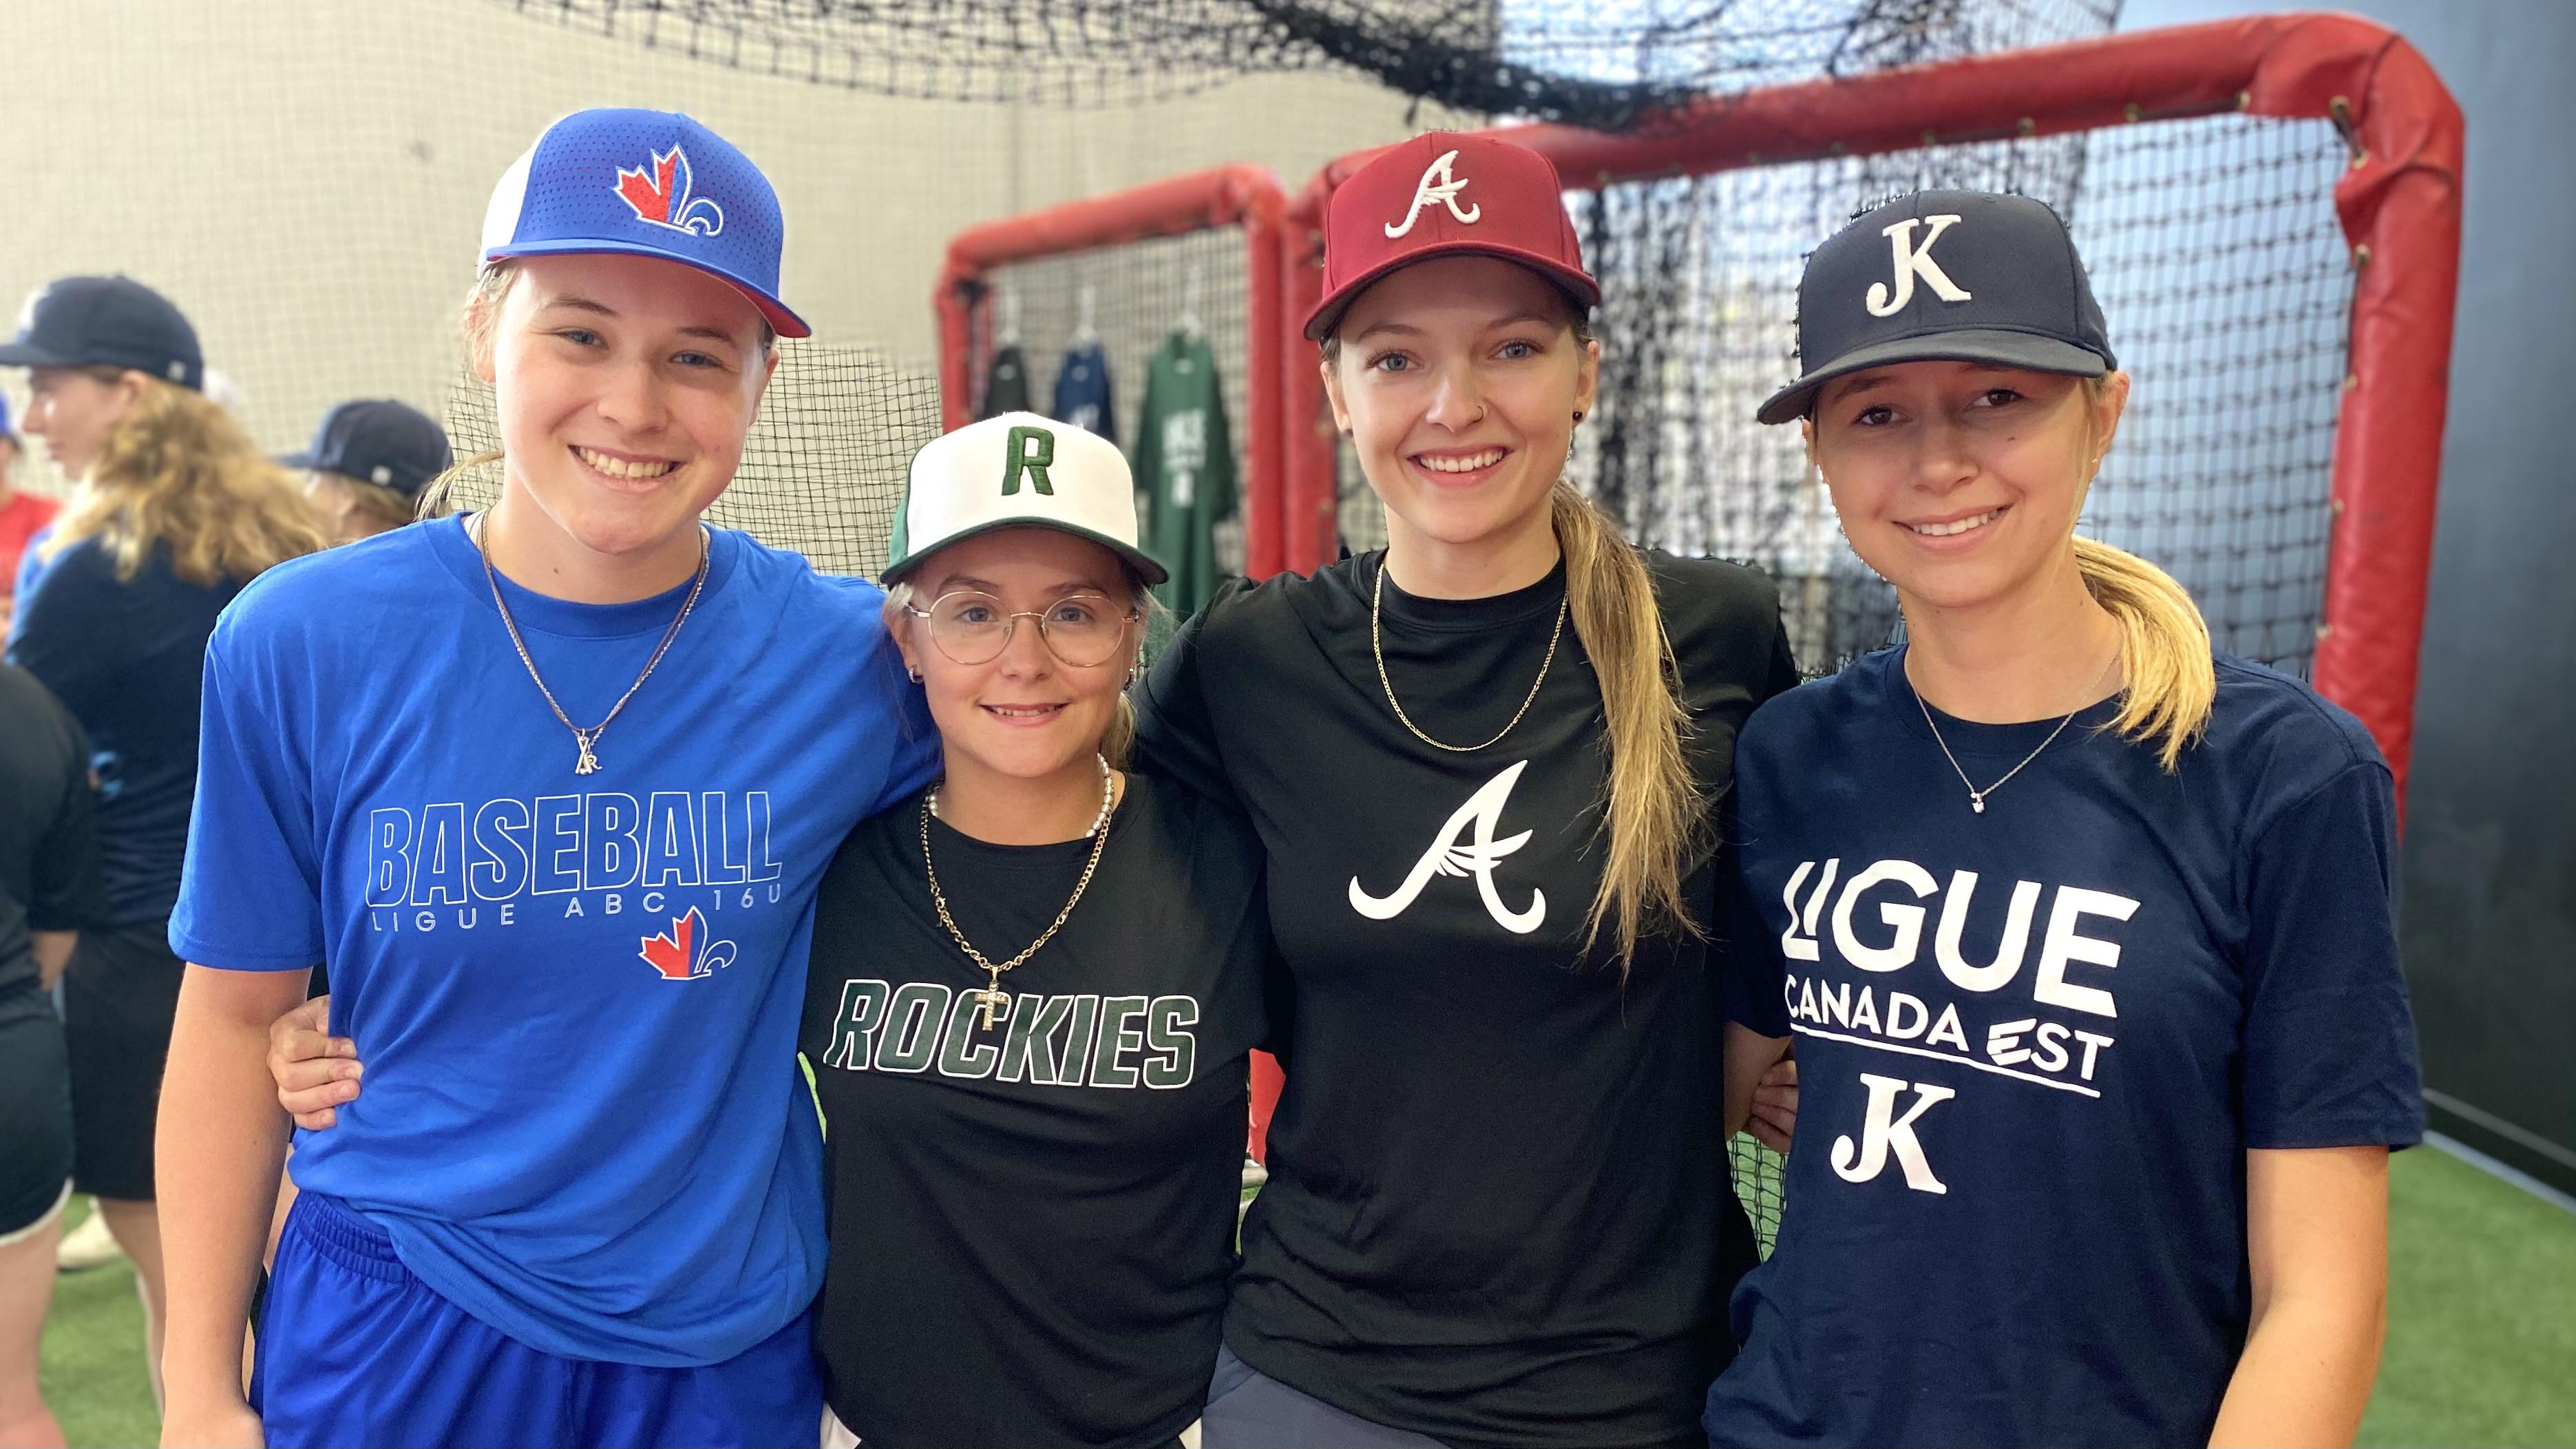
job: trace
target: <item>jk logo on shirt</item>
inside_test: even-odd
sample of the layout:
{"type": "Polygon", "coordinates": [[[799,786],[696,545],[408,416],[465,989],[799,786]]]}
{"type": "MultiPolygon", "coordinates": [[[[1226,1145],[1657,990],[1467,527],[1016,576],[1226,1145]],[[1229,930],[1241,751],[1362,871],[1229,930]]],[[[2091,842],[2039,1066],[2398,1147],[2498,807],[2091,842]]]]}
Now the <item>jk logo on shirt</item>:
{"type": "Polygon", "coordinates": [[[1372,920],[1390,920],[1406,911],[1436,874],[1453,877],[1474,874],[1482,901],[1496,922],[1516,935],[1534,932],[1545,918],[1544,893],[1533,888],[1526,909],[1514,912],[1505,905],[1493,876],[1502,860],[1525,846],[1534,832],[1526,830],[1498,841],[1495,837],[1501,812],[1528,762],[1524,760],[1507,768],[1477,790],[1450,818],[1395,891],[1382,898],[1365,891],[1356,875],[1349,882],[1348,897],[1355,911],[1372,920]]]}
{"type": "Polygon", "coordinates": [[[685,916],[673,918],[669,931],[643,939],[638,956],[657,971],[664,980],[679,981],[710,977],[717,969],[732,965],[737,951],[731,940],[712,940],[699,944],[708,934],[703,914],[693,906],[685,916]]]}
{"type": "Polygon", "coordinates": [[[1835,1173],[1847,1182],[1861,1183],[1878,1177],[1892,1153],[1902,1170],[1910,1190],[1945,1195],[1948,1188],[1933,1174],[1913,1126],[1929,1108],[1956,1095],[1953,1089],[1932,1084],[1911,1083],[1915,1102],[1898,1116],[1895,1106],[1910,1084],[1900,1079],[1864,1073],[1859,1078],[1868,1091],[1860,1142],[1847,1135],[1836,1137],[1830,1161],[1835,1173]]]}
{"type": "Polygon", "coordinates": [[[1006,469],[1001,491],[1005,497],[1018,494],[1024,475],[1036,493],[1050,496],[1054,493],[1049,475],[1054,448],[1053,435],[1047,429],[1031,426],[1017,426],[1009,430],[1006,442],[1006,469]]]}
{"type": "Polygon", "coordinates": [[[1402,222],[1385,224],[1384,231],[1388,239],[1402,238],[1412,230],[1422,209],[1435,205],[1444,206],[1459,223],[1471,226],[1481,218],[1481,204],[1470,204],[1462,210],[1456,197],[1469,180],[1454,178],[1453,167],[1459,152],[1453,149],[1442,154],[1430,164],[1418,182],[1416,192],[1402,222]]]}
{"type": "Polygon", "coordinates": [[[1892,247],[1895,287],[1892,296],[1886,283],[1872,283],[1865,300],[1872,316],[1893,316],[1911,301],[1918,275],[1942,301],[1955,303],[1970,300],[1973,294],[1955,284],[1931,256],[1931,248],[1949,227],[1962,221],[1960,215],[1946,214],[1929,217],[1930,228],[1918,248],[1911,245],[1912,232],[1924,219],[1909,218],[1883,229],[1892,247]]]}

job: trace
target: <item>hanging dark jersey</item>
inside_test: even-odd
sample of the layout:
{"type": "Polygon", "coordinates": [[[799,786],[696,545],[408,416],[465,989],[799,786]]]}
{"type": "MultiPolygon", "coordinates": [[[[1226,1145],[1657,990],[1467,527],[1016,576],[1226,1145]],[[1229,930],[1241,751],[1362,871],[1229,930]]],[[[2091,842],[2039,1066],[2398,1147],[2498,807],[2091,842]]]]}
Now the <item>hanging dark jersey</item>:
{"type": "MultiPolygon", "coordinates": [[[[1570,623],[1528,714],[1495,746],[1455,755],[1420,742],[1390,711],[1371,652],[1369,598],[1383,555],[1374,553],[1301,577],[1227,586],[1176,638],[1141,691],[1143,760],[1241,800],[1268,852],[1268,914],[1295,983],[1295,1059],[1269,1135],[1271,1179],[1250,1210],[1226,1341],[1251,1366],[1358,1416],[1458,1444],[1662,1444],[1693,1436],[1706,1385],[1726,1359],[1725,1296],[1757,1250],[1730,1183],[1722,1131],[1721,1021],[1753,1011],[1730,960],[1699,939],[1648,938],[1624,976],[1607,945],[1585,949],[1585,919],[1599,879],[1605,764],[1599,689],[1570,623]]],[[[1384,657],[1398,697],[1423,730],[1457,744],[1501,731],[1536,680],[1565,589],[1562,570],[1532,587],[1489,599],[1440,601],[1385,589],[1384,657]]],[[[1771,584],[1749,569],[1649,554],[1690,717],[1689,765],[1712,797],[1729,780],[1735,733],[1756,704],[1795,683],[1771,584]]],[[[1700,858],[1686,874],[1687,901],[1703,925],[1715,910],[1713,862],[1700,858]]]]}
{"type": "Polygon", "coordinates": [[[1052,417],[1095,434],[1114,443],[1117,438],[1108,360],[1101,345],[1094,341],[1068,349],[1061,362],[1054,386],[1052,417]]]}
{"type": "Polygon", "coordinates": [[[988,419],[1006,412],[1031,410],[1031,395],[1025,358],[1017,344],[1002,347],[994,358],[988,372],[978,420],[988,419]]]}
{"type": "Polygon", "coordinates": [[[1740,748],[1741,887],[1731,936],[1749,968],[1766,971],[1776,1030],[1796,1030],[1802,1097],[1775,1254],[1745,1281],[1733,1308],[1744,1351],[1711,1392],[1707,1429],[1722,1444],[2200,1445],[2207,1442],[2250,1322],[2243,1156],[2246,1149],[2408,1144],[2423,1130],[2414,1041],[2390,911],[2394,808],[2389,772],[2363,726],[2293,678],[2222,655],[2208,735],[2167,775],[2152,750],[2105,731],[2116,702],[2089,709],[1975,811],[1942,746],[1981,784],[2030,757],[2057,723],[1976,724],[1938,713],[1938,740],[1894,649],[1868,656],[1762,710],[1740,748]]]}
{"type": "MultiPolygon", "coordinates": [[[[821,885],[803,1040],[825,1119],[831,1250],[818,1332],[834,1412],[869,1445],[1164,1445],[1198,1416],[1214,1361],[1234,1247],[1251,1049],[1267,1042],[1269,930],[1259,909],[1260,846],[1240,817],[1175,785],[1132,775],[1094,879],[1056,937],[1001,981],[1011,1000],[987,1027],[971,994],[988,980],[957,948],[935,915],[922,859],[918,798],[859,825],[821,885]]],[[[1011,848],[972,840],[934,819],[932,852],[956,926],[993,960],[1007,960],[1044,931],[1075,888],[1092,842],[1011,848]]]]}
{"type": "Polygon", "coordinates": [[[1183,618],[1195,613],[1213,594],[1221,579],[1212,536],[1213,525],[1234,515],[1238,503],[1235,457],[1213,352],[1204,338],[1176,332],[1154,353],[1136,442],[1135,475],[1147,499],[1146,549],[1170,569],[1172,578],[1156,591],[1168,608],[1183,618]]]}

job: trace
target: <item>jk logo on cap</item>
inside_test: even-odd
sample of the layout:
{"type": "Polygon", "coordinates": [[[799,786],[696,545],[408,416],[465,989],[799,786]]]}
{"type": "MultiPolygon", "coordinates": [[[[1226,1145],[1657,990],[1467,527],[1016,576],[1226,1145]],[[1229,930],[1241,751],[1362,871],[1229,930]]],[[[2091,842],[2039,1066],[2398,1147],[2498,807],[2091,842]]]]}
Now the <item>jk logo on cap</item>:
{"type": "Polygon", "coordinates": [[[1388,239],[1399,239],[1410,233],[1423,209],[1434,204],[1444,206],[1460,224],[1474,225],[1481,218],[1481,203],[1471,204],[1462,210],[1456,195],[1469,181],[1453,177],[1453,167],[1459,151],[1452,149],[1437,157],[1421,176],[1406,215],[1400,224],[1389,223],[1383,228],[1388,239]]]}
{"type": "Polygon", "coordinates": [[[1018,494],[1024,474],[1036,493],[1051,496],[1055,493],[1047,470],[1053,462],[1055,441],[1053,434],[1045,429],[1029,426],[1011,428],[1006,440],[1006,469],[1001,492],[1004,497],[1018,494]]]}
{"type": "Polygon", "coordinates": [[[1929,217],[1930,228],[1918,248],[1911,245],[1912,233],[1922,219],[1910,218],[1886,227],[1882,234],[1889,238],[1893,256],[1895,287],[1892,296],[1886,283],[1872,283],[1865,299],[1868,310],[1873,316],[1886,317],[1901,311],[1911,301],[1918,275],[1942,301],[1954,303],[1971,300],[1972,293],[1956,285],[1931,256],[1932,247],[1949,227],[1961,221],[1961,215],[1947,214],[1929,217]]]}
{"type": "Polygon", "coordinates": [[[720,234],[724,226],[723,211],[714,200],[692,195],[692,170],[684,150],[676,144],[666,152],[651,155],[652,168],[618,169],[614,191],[634,212],[638,219],[650,224],[709,238],[720,234]]]}

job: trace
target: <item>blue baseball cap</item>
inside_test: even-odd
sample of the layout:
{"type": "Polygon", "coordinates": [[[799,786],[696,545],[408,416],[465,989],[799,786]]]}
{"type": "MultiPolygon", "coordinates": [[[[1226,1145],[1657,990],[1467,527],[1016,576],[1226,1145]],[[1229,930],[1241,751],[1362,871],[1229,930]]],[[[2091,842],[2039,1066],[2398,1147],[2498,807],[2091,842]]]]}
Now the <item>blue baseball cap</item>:
{"type": "Polygon", "coordinates": [[[784,224],[781,206],[766,176],[739,149],[687,115],[640,109],[595,108],[555,121],[507,171],[493,193],[482,232],[482,264],[515,257],[606,253],[656,257],[688,265],[728,282],[751,300],[781,337],[808,338],[812,328],[778,299],[784,224]]]}
{"type": "Polygon", "coordinates": [[[0,347],[0,366],[59,368],[106,366],[138,371],[191,390],[203,389],[205,368],[199,340],[191,324],[173,303],[154,290],[123,276],[62,278],[44,285],[27,299],[15,339],[0,347]]]}
{"type": "Polygon", "coordinates": [[[1916,361],[1957,360],[2077,376],[2099,376],[2116,368],[2105,322],[2067,228],[2051,207],[2033,198],[1970,191],[1930,190],[1901,197],[1860,217],[1821,245],[1807,261],[1798,296],[1797,343],[1803,373],[1763,403],[1756,416],[1762,424],[1788,423],[1809,414],[1824,383],[1866,369],[1916,361]]]}
{"type": "Polygon", "coordinates": [[[454,465],[451,444],[439,423],[420,411],[394,400],[363,400],[341,403],[326,414],[307,449],[279,460],[284,466],[329,472],[393,489],[406,497],[416,497],[428,482],[454,465]]]}

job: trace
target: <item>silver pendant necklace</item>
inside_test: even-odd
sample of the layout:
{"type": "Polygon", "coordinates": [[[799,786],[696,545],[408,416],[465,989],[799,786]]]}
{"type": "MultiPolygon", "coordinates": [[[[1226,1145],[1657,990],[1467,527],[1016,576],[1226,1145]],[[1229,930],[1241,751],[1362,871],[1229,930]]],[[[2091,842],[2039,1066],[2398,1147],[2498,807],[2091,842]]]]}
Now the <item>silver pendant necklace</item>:
{"type": "MultiPolygon", "coordinates": [[[[1985,813],[1987,798],[2030,764],[2053,743],[2075,718],[2092,704],[2081,705],[2067,714],[2041,743],[2003,775],[1981,789],[1969,778],[1948,745],[1918,689],[1915,693],[1919,708],[1935,740],[1968,792],[1973,813],[1985,813]]],[[[2120,660],[2116,653],[2097,680],[2108,675],[2120,660]]]]}

